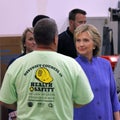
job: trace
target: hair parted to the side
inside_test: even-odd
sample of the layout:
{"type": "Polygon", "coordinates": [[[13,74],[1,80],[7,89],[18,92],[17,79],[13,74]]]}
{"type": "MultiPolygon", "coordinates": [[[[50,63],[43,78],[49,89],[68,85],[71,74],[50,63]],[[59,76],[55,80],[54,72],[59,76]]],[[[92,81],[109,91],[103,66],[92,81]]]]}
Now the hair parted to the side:
{"type": "Polygon", "coordinates": [[[34,38],[37,44],[39,45],[40,44],[49,45],[53,42],[56,35],[58,35],[58,32],[57,25],[54,19],[50,18],[44,18],[40,20],[39,20],[35,26],[34,29],[34,38]]]}
{"type": "Polygon", "coordinates": [[[76,8],[76,9],[71,10],[69,13],[69,20],[75,20],[76,13],[77,14],[79,13],[85,15],[87,14],[86,11],[85,11],[81,9],[76,8]]]}
{"type": "Polygon", "coordinates": [[[87,33],[91,36],[95,46],[95,49],[93,51],[93,56],[98,56],[100,52],[101,42],[101,36],[98,30],[94,25],[88,24],[83,24],[79,26],[75,29],[74,34],[74,40],[76,41],[77,36],[82,33],[85,32],[89,32],[87,33]]]}

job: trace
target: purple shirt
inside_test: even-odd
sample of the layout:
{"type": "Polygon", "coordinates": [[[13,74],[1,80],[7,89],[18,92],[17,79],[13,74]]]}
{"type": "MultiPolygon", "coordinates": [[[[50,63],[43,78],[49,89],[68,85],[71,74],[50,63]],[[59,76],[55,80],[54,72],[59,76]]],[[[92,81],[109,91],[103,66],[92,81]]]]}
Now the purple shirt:
{"type": "Polygon", "coordinates": [[[76,60],[81,66],[85,72],[88,78],[94,94],[94,98],[92,102],[87,105],[82,107],[83,108],[75,108],[74,111],[74,120],[113,120],[113,112],[118,111],[120,110],[120,104],[118,100],[116,89],[116,86],[115,81],[113,76],[113,72],[110,64],[109,61],[108,61],[103,58],[97,57],[93,57],[91,64],[85,57],[79,56],[76,58],[76,60]]]}

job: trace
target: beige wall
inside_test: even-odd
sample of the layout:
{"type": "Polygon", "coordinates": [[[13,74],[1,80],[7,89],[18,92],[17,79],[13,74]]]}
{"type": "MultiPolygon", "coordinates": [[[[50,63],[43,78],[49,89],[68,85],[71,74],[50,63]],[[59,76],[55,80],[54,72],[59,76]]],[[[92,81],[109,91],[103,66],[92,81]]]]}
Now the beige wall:
{"type": "Polygon", "coordinates": [[[33,19],[37,14],[45,14],[55,19],[58,25],[59,30],[61,31],[63,30],[66,23],[67,17],[68,17],[68,13],[71,9],[76,8],[80,8],[86,10],[88,14],[86,15],[89,17],[95,17],[108,16],[108,9],[109,7],[116,8],[117,6],[117,0],[96,0],[95,3],[92,3],[88,0],[71,0],[73,1],[67,0],[20,0],[18,1],[14,0],[8,1],[10,0],[4,0],[0,2],[0,25],[1,27],[0,31],[0,35],[7,34],[21,34],[26,27],[30,27],[33,19]],[[92,9],[91,7],[92,5],[92,9]]]}

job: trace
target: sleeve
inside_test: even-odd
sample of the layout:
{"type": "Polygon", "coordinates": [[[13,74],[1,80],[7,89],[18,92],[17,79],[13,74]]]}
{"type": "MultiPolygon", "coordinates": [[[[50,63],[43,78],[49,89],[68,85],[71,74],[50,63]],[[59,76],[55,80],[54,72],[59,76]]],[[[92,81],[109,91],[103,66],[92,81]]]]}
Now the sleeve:
{"type": "Polygon", "coordinates": [[[86,75],[80,65],[77,63],[78,64],[74,74],[76,74],[77,78],[76,76],[76,83],[74,87],[74,98],[73,96],[74,100],[75,103],[83,105],[88,103],[92,101],[94,97],[90,84],[88,79],[86,75]]]}
{"type": "Polygon", "coordinates": [[[16,95],[14,81],[13,83],[14,79],[14,75],[13,77],[14,73],[13,75],[9,74],[12,72],[10,72],[12,68],[10,67],[9,67],[5,74],[2,84],[0,91],[0,101],[1,101],[7,104],[11,104],[15,102],[16,102],[17,96],[16,95]]]}

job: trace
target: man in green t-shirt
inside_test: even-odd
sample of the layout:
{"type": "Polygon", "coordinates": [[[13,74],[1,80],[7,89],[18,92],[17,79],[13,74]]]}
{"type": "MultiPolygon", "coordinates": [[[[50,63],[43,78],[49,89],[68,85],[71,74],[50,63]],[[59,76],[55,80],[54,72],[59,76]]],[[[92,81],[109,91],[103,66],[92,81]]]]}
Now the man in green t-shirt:
{"type": "Polygon", "coordinates": [[[73,107],[79,107],[87,104],[92,101],[94,96],[90,86],[87,78],[84,72],[78,63],[74,59],[56,52],[57,48],[58,40],[58,33],[57,26],[54,20],[50,18],[45,18],[38,21],[34,28],[34,36],[37,46],[36,50],[17,59],[10,65],[6,72],[0,92],[0,101],[1,105],[5,105],[9,108],[17,110],[17,119],[20,120],[73,120],[73,107]]]}

